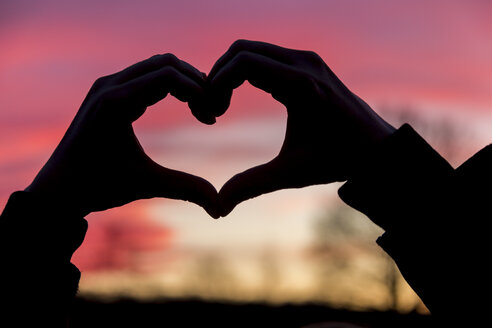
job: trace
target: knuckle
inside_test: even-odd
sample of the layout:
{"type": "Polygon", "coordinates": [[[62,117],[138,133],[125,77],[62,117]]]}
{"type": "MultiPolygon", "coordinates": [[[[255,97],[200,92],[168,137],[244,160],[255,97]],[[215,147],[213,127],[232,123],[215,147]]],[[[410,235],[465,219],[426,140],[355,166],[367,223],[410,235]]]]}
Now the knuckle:
{"type": "Polygon", "coordinates": [[[146,62],[147,62],[153,65],[157,65],[159,62],[162,55],[160,54],[156,54],[152,56],[147,59],[146,62]]]}
{"type": "Polygon", "coordinates": [[[158,74],[153,77],[153,81],[151,84],[151,88],[155,87],[156,88],[162,88],[166,90],[170,88],[174,90],[177,88],[177,83],[178,85],[181,78],[180,72],[172,66],[165,66],[160,68],[158,74]]]}
{"type": "Polygon", "coordinates": [[[93,84],[91,89],[96,91],[108,85],[111,78],[111,77],[109,74],[108,76],[104,76],[97,78],[93,84]]]}
{"type": "Polygon", "coordinates": [[[171,53],[165,53],[167,54],[162,54],[159,59],[164,63],[169,65],[173,65],[179,63],[179,59],[173,54],[171,53]]]}
{"type": "Polygon", "coordinates": [[[243,39],[239,39],[235,41],[234,41],[230,48],[231,51],[239,51],[247,47],[250,43],[250,41],[243,39]]]}
{"type": "Polygon", "coordinates": [[[157,67],[165,65],[175,65],[180,62],[179,61],[179,60],[174,54],[170,53],[167,53],[163,54],[158,54],[151,57],[147,60],[154,66],[157,67]]]}
{"type": "Polygon", "coordinates": [[[252,59],[252,53],[247,51],[240,51],[235,57],[234,61],[235,61],[237,65],[238,63],[243,64],[250,62],[252,59]]]}
{"type": "Polygon", "coordinates": [[[308,61],[314,64],[321,64],[325,62],[323,60],[316,52],[312,51],[306,51],[305,53],[305,57],[306,57],[308,61]]]}
{"type": "Polygon", "coordinates": [[[163,55],[161,54],[156,54],[148,58],[148,60],[157,60],[163,55]]]}
{"type": "Polygon", "coordinates": [[[170,78],[175,78],[177,77],[179,73],[174,67],[170,66],[166,66],[162,68],[161,67],[159,76],[162,80],[166,80],[170,78]]]}
{"type": "Polygon", "coordinates": [[[115,104],[117,98],[115,96],[114,92],[111,90],[106,90],[102,92],[100,92],[97,96],[96,101],[97,107],[99,111],[104,109],[113,107],[115,104]]]}
{"type": "Polygon", "coordinates": [[[298,75],[297,83],[298,81],[298,86],[302,89],[304,93],[313,93],[311,92],[317,93],[319,86],[317,79],[311,74],[307,73],[302,73],[298,75]]]}

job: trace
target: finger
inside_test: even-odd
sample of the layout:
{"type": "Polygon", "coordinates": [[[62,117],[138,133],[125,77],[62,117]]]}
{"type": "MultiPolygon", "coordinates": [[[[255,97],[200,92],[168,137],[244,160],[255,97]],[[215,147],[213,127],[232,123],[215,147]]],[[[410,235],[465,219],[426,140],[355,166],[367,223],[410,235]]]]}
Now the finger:
{"type": "Polygon", "coordinates": [[[111,76],[115,84],[119,84],[124,83],[162,68],[166,66],[171,66],[199,84],[204,84],[204,74],[193,66],[172,54],[168,53],[153,56],[145,60],[135,64],[111,76]]]}
{"type": "MultiPolygon", "coordinates": [[[[236,40],[228,50],[214,65],[207,78],[207,82],[213,80],[218,73],[241,53],[246,52],[260,55],[269,58],[273,61],[289,65],[293,63],[293,59],[299,51],[286,48],[264,42],[244,40],[236,40]]],[[[195,105],[197,111],[214,115],[216,117],[223,115],[229,106],[233,88],[227,89],[221,89],[212,84],[206,85],[207,91],[205,100],[195,105]]]]}
{"type": "Polygon", "coordinates": [[[231,90],[240,86],[244,81],[248,81],[254,86],[271,94],[276,99],[286,105],[291,99],[295,99],[296,95],[302,94],[307,90],[312,89],[312,78],[305,72],[295,67],[277,61],[271,58],[261,55],[246,51],[243,51],[239,53],[220,69],[210,81],[211,86],[216,90],[231,90]]]}
{"type": "MultiPolygon", "coordinates": [[[[152,105],[166,97],[169,92],[180,101],[187,102],[203,97],[203,88],[193,80],[170,65],[165,67],[136,78],[116,87],[110,89],[105,96],[112,102],[117,102],[118,106],[126,109],[125,117],[133,121],[140,117],[148,106],[152,105]]],[[[204,123],[211,124],[215,122],[215,117],[202,115],[198,118],[204,123]]],[[[115,115],[124,115],[121,113],[115,113],[115,115]]]]}
{"type": "MultiPolygon", "coordinates": [[[[179,59],[174,55],[169,53],[162,55],[156,55],[146,60],[131,66],[119,73],[119,77],[115,77],[119,81],[126,81],[166,66],[171,66],[191,79],[201,86],[205,86],[205,80],[206,74],[201,72],[191,65],[186,62],[179,59]]],[[[211,117],[204,108],[202,104],[206,102],[205,93],[203,98],[189,103],[189,107],[196,118],[203,123],[210,124],[215,123],[215,117],[211,117]]]]}
{"type": "Polygon", "coordinates": [[[193,101],[188,104],[194,116],[201,121],[200,117],[214,117],[218,117],[224,114],[227,109],[230,105],[231,100],[233,92],[233,89],[221,89],[210,87],[210,84],[206,84],[204,97],[197,101],[193,101]]]}
{"type": "Polygon", "coordinates": [[[289,49],[265,42],[245,40],[236,40],[231,46],[224,55],[219,58],[212,68],[209,74],[209,78],[213,78],[217,72],[239,53],[243,51],[247,51],[269,57],[277,61],[288,64],[292,63],[292,57],[299,51],[297,50],[289,49]]]}
{"type": "Polygon", "coordinates": [[[211,88],[209,83],[204,84],[204,92],[203,97],[198,98],[189,102],[188,104],[190,109],[192,113],[200,122],[208,124],[212,124],[216,122],[215,118],[223,114],[229,106],[232,95],[232,90],[220,90],[218,94],[213,88],[211,88]]]}
{"type": "Polygon", "coordinates": [[[251,168],[243,172],[236,175],[226,182],[219,192],[219,212],[220,216],[226,216],[240,203],[244,201],[258,196],[267,193],[288,187],[284,172],[280,164],[276,160],[272,160],[271,162],[251,168]]]}
{"type": "Polygon", "coordinates": [[[214,218],[219,218],[218,203],[218,195],[216,189],[211,183],[204,179],[187,173],[163,167],[154,162],[152,165],[153,169],[148,181],[145,185],[147,189],[146,194],[151,197],[160,197],[183,200],[192,202],[204,208],[207,213],[214,218]]]}

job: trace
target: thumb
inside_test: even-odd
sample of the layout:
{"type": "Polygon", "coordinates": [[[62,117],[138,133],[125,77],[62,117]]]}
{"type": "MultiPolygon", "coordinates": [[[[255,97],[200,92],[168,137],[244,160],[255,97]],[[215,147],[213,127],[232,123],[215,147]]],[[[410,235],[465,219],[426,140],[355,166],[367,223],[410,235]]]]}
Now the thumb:
{"type": "Polygon", "coordinates": [[[149,197],[159,197],[189,201],[201,206],[208,214],[214,218],[219,218],[218,203],[218,196],[217,191],[211,183],[200,177],[187,173],[163,167],[155,162],[152,175],[149,180],[147,193],[150,193],[149,197]]]}
{"type": "Polygon", "coordinates": [[[246,200],[281,189],[288,187],[286,182],[285,175],[277,159],[275,159],[269,162],[249,169],[234,176],[226,182],[219,192],[218,196],[219,202],[219,212],[220,216],[226,216],[240,203],[246,200]]]}

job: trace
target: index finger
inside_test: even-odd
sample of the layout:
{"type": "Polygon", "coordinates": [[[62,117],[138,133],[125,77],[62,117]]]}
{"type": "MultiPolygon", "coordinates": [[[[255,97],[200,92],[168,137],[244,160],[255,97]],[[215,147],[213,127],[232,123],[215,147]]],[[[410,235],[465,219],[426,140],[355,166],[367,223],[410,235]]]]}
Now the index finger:
{"type": "Polygon", "coordinates": [[[128,67],[123,70],[112,75],[115,83],[118,84],[124,83],[167,66],[171,66],[178,70],[199,84],[204,84],[204,78],[203,74],[193,66],[170,53],[165,54],[155,55],[147,59],[128,67]]]}
{"type": "Polygon", "coordinates": [[[271,94],[277,100],[286,105],[291,101],[295,99],[297,94],[303,93],[302,86],[312,82],[309,76],[303,71],[293,66],[279,62],[269,57],[245,51],[239,53],[226,64],[213,76],[209,82],[212,88],[216,90],[232,90],[240,86],[244,81],[248,81],[254,86],[271,94]]]}
{"type": "Polygon", "coordinates": [[[268,43],[259,41],[243,40],[242,39],[234,42],[230,47],[216,62],[212,68],[208,76],[209,78],[213,78],[217,72],[239,53],[243,51],[246,51],[262,55],[287,64],[291,64],[291,59],[293,55],[297,50],[295,50],[268,43]]]}
{"type": "MultiPolygon", "coordinates": [[[[164,98],[170,93],[180,101],[187,102],[197,99],[203,96],[203,90],[201,86],[187,76],[170,65],[160,69],[139,77],[116,87],[113,87],[104,93],[103,100],[120,105],[115,107],[119,109],[114,114],[132,122],[139,118],[144,112],[147,107],[152,105],[164,98]],[[124,109],[123,114],[120,109],[124,109]]],[[[202,114],[198,117],[203,123],[210,124],[215,122],[214,117],[202,114]]]]}

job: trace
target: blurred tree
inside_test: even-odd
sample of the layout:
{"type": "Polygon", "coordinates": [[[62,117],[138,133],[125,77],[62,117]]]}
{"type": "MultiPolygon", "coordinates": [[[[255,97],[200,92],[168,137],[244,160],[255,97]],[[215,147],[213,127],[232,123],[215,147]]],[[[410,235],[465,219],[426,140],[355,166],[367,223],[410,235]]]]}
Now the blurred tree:
{"type": "Polygon", "coordinates": [[[380,252],[374,242],[381,230],[361,214],[347,206],[340,204],[317,218],[313,223],[313,240],[312,251],[315,261],[315,279],[316,299],[331,299],[333,294],[338,293],[348,299],[356,299],[364,296],[357,294],[361,287],[354,286],[354,283],[361,284],[381,285],[386,276],[384,269],[383,261],[380,256],[380,252]],[[361,265],[361,263],[367,263],[369,258],[370,265],[361,265]]]}
{"type": "MultiPolygon", "coordinates": [[[[398,108],[383,108],[384,116],[388,118],[394,126],[400,126],[405,123],[411,124],[414,129],[425,138],[427,142],[437,150],[449,163],[455,167],[465,160],[470,156],[469,145],[472,144],[474,137],[469,129],[458,121],[448,116],[436,116],[422,115],[423,111],[411,106],[402,106],[398,108]]],[[[401,278],[398,270],[392,259],[387,256],[388,262],[386,275],[389,290],[392,295],[392,301],[393,307],[397,309],[397,281],[401,278]]],[[[421,302],[416,302],[416,308],[425,307],[421,302]]]]}
{"type": "Polygon", "coordinates": [[[259,263],[261,278],[262,279],[261,286],[261,290],[263,297],[265,301],[273,301],[274,299],[282,278],[282,274],[280,266],[278,261],[279,257],[279,253],[272,248],[266,247],[263,251],[259,256],[259,263]]]}
{"type": "Polygon", "coordinates": [[[237,281],[236,276],[226,260],[219,254],[215,252],[210,252],[196,257],[196,259],[189,269],[187,279],[183,279],[187,283],[190,296],[196,296],[214,299],[236,299],[239,293],[239,285],[237,281]]]}
{"type": "MultiPolygon", "coordinates": [[[[332,293],[334,289],[340,287],[341,278],[349,275],[358,274],[370,279],[376,284],[382,285],[386,292],[388,309],[400,310],[400,294],[401,286],[406,284],[399,271],[392,259],[376,246],[375,241],[382,231],[373,224],[362,214],[346,206],[340,205],[327,211],[313,222],[313,245],[312,249],[317,265],[317,290],[318,296],[328,293],[332,293]],[[363,256],[371,258],[374,263],[369,270],[355,266],[357,259],[363,256]]],[[[408,106],[399,108],[383,108],[380,112],[395,126],[399,126],[404,123],[409,123],[444,157],[452,164],[462,161],[467,153],[466,144],[471,140],[471,135],[468,130],[449,118],[431,118],[417,113],[422,112],[408,106]]],[[[423,308],[422,303],[415,294],[414,308],[423,308]]]]}
{"type": "Polygon", "coordinates": [[[474,137],[471,130],[457,120],[449,116],[433,116],[421,114],[425,112],[411,106],[389,107],[383,106],[380,111],[387,120],[397,127],[405,123],[409,123],[418,132],[445,158],[454,166],[465,160],[469,155],[468,146],[472,141],[474,137]]]}

